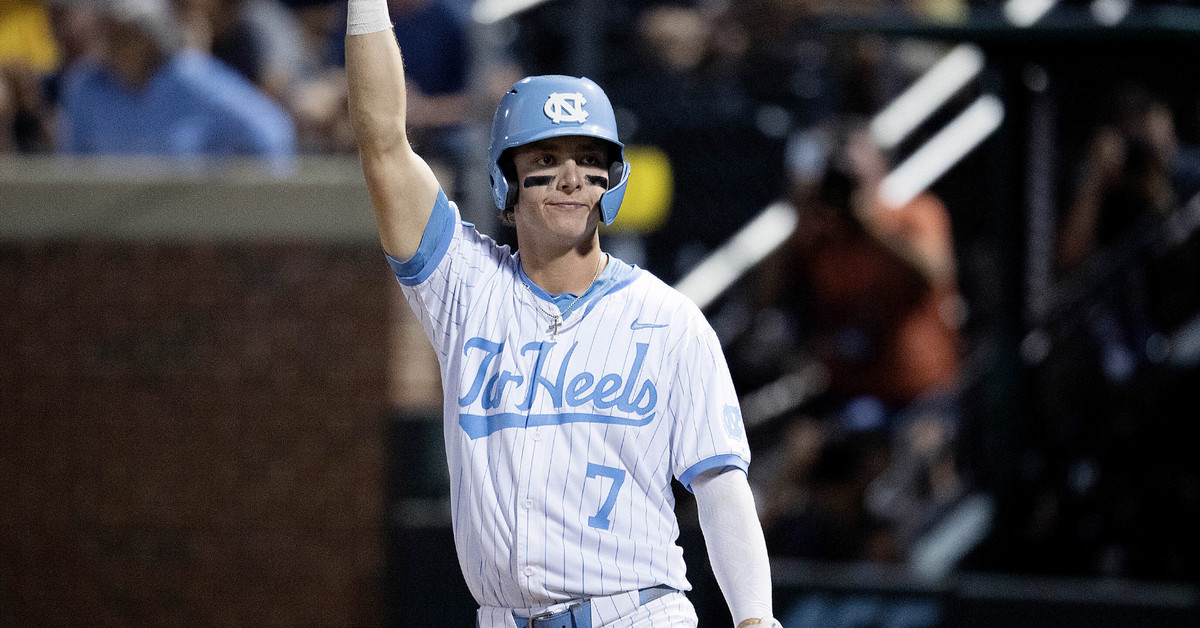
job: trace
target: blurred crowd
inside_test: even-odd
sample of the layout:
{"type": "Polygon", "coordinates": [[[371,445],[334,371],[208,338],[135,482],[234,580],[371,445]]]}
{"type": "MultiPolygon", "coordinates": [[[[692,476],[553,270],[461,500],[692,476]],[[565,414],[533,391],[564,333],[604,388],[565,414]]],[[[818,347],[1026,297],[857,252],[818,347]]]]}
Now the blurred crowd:
{"type": "Polygon", "coordinates": [[[1036,573],[1082,574],[1157,580],[1195,581],[1200,575],[1200,549],[1190,533],[1200,521],[1200,472],[1181,443],[1196,411],[1192,394],[1200,380],[1200,357],[1194,351],[1200,308],[1200,149],[1183,129],[1194,125],[1194,93],[1183,95],[1184,107],[1174,106],[1167,93],[1156,93],[1125,77],[1103,83],[1103,97],[1090,107],[1069,153],[1052,265],[1062,291],[1053,316],[1029,345],[1032,378],[1028,387],[1030,419],[1025,429],[1010,513],[999,534],[982,554],[994,567],[1036,573]]]}
{"type": "MultiPolygon", "coordinates": [[[[343,43],[345,2],[332,0],[6,0],[0,11],[0,141],[3,152],[79,155],[146,155],[167,157],[246,156],[283,164],[302,154],[350,154],[355,148],[347,117],[343,43]]],[[[460,148],[453,130],[465,121],[469,52],[465,7],[450,0],[392,0],[391,13],[410,66],[409,120],[427,144],[446,151],[435,156],[451,159],[460,148]]]]}
{"type": "MultiPolygon", "coordinates": [[[[952,219],[958,209],[934,189],[897,208],[882,203],[879,184],[899,157],[880,148],[870,134],[869,119],[942,56],[949,45],[862,33],[833,36],[822,25],[827,18],[906,15],[932,24],[961,20],[970,8],[961,0],[851,1],[729,0],[597,2],[589,23],[601,61],[583,69],[572,55],[573,15],[585,2],[552,2],[513,21],[500,58],[478,59],[473,49],[469,0],[389,0],[391,14],[406,61],[410,132],[419,151],[448,169],[457,188],[475,159],[471,125],[489,116],[500,93],[522,74],[587,72],[609,90],[626,145],[656,146],[668,157],[675,182],[670,211],[660,229],[644,234],[644,259],[630,259],[673,283],[754,214],[780,197],[791,202],[800,222],[794,234],[733,296],[736,325],[716,318],[740,392],[749,393],[803,367],[817,365],[823,382],[800,409],[772,418],[755,482],[770,550],[778,556],[901,563],[936,520],[977,487],[962,449],[963,396],[979,375],[967,367],[972,344],[972,296],[963,283],[964,248],[952,219]]],[[[284,165],[299,154],[352,154],[355,149],[347,118],[343,44],[345,0],[0,0],[0,152],[73,155],[254,156],[284,165]]],[[[1200,190],[1200,152],[1178,133],[1179,124],[1195,130],[1196,98],[1170,104],[1142,85],[1103,86],[1081,155],[1066,155],[1054,263],[1058,278],[1084,271],[1104,249],[1176,212],[1200,190]]],[[[1083,400],[1088,387],[1127,383],[1142,366],[1155,362],[1154,339],[1185,326],[1200,309],[1200,258],[1193,244],[1148,275],[1136,264],[1087,304],[1080,344],[1095,373],[1062,365],[1048,375],[1083,400]]],[[[1063,542],[1063,520],[1048,486],[1069,486],[1044,472],[1025,479],[1041,491],[1024,512],[1039,543],[1063,542]]],[[[1074,426],[1081,406],[1103,415],[1099,399],[1068,409],[1049,387],[1035,416],[1067,417],[1074,426]]],[[[1187,508],[1198,508],[1195,471],[1181,482],[1187,508]]],[[[1075,572],[1093,571],[1098,558],[1075,565],[1075,572]]]]}

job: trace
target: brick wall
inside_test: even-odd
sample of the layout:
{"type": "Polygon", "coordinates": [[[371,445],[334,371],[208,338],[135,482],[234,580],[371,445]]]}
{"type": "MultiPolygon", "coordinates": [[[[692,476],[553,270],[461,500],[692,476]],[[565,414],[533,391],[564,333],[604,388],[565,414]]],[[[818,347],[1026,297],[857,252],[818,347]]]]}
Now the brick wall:
{"type": "Polygon", "coordinates": [[[377,245],[209,243],[110,243],[71,241],[0,243],[0,515],[0,626],[368,626],[379,625],[385,420],[390,406],[438,403],[436,371],[429,377],[425,360],[377,245]],[[397,385],[389,367],[399,364],[421,367],[405,376],[421,386],[397,385]]]}

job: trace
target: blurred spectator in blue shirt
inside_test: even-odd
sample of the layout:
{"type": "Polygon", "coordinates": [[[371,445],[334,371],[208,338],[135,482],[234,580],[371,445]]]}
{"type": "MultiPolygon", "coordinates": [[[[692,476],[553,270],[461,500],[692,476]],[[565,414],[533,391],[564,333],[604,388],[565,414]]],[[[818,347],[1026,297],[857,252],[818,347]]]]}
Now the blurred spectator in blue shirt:
{"type": "Polygon", "coordinates": [[[295,13],[279,0],[179,0],[177,5],[185,31],[187,47],[207,51],[236,70],[278,102],[286,106],[296,81],[301,75],[303,37],[300,23],[295,13]]]}
{"type": "Polygon", "coordinates": [[[207,53],[183,49],[181,30],[171,7],[163,0],[112,0],[101,5],[101,52],[95,62],[86,59],[69,70],[62,86],[59,149],[63,154],[205,156],[253,156],[269,158],[275,166],[286,166],[295,152],[293,124],[286,111],[236,72],[207,53]]]}

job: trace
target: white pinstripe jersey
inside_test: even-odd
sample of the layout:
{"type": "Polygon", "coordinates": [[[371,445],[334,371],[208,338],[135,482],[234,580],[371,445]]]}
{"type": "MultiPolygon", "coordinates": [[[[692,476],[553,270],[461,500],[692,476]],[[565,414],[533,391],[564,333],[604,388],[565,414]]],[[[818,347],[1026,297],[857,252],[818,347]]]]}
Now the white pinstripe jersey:
{"type": "MultiPolygon", "coordinates": [[[[417,254],[406,262],[388,259],[439,358],[444,394],[445,439],[450,475],[452,517],[458,558],[468,586],[481,607],[532,608],[663,584],[688,591],[671,486],[672,476],[687,486],[699,472],[718,467],[748,467],[750,456],[733,385],[715,334],[696,305],[649,273],[614,259],[569,312],[555,338],[547,331],[548,311],[555,311],[555,299],[527,279],[516,255],[461,221],[456,207],[441,192],[417,254]]],[[[564,308],[575,296],[559,295],[564,308]]]]}

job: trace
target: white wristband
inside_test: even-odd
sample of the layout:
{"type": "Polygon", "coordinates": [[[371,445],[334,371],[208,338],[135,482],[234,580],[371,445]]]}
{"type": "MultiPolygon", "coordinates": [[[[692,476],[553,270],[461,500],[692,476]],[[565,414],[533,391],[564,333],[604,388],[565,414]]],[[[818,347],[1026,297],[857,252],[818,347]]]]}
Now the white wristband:
{"type": "Polygon", "coordinates": [[[392,28],[392,23],[390,19],[386,0],[348,0],[347,13],[347,35],[357,35],[371,33],[392,28]]]}

